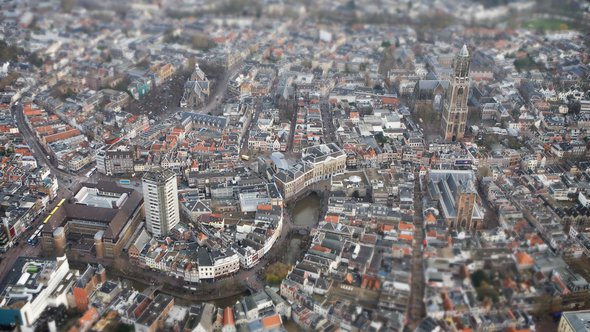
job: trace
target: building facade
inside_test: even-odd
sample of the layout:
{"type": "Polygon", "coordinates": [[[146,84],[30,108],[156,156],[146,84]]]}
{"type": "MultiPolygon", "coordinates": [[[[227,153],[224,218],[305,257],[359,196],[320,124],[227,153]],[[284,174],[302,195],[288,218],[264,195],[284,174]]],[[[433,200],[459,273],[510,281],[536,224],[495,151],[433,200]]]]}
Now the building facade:
{"type": "Polygon", "coordinates": [[[122,146],[115,149],[104,150],[100,150],[96,152],[97,172],[107,175],[134,173],[134,160],[133,151],[126,147],[122,146]]]}
{"type": "Polygon", "coordinates": [[[288,199],[295,196],[309,186],[321,181],[330,179],[334,175],[345,172],[347,156],[335,143],[330,143],[309,147],[303,150],[301,161],[288,169],[280,169],[275,176],[275,183],[281,194],[284,199],[288,199]]]}
{"type": "Polygon", "coordinates": [[[442,130],[445,140],[449,141],[453,141],[462,139],[465,133],[468,110],[469,81],[469,69],[471,59],[466,45],[464,45],[459,54],[456,56],[454,66],[454,74],[451,80],[450,89],[448,89],[443,112],[442,125],[442,130]]]}
{"type": "Polygon", "coordinates": [[[146,228],[153,236],[165,236],[179,223],[179,207],[176,175],[173,171],[164,169],[148,172],[142,178],[146,221],[146,228]]]}
{"type": "Polygon", "coordinates": [[[61,205],[51,214],[41,233],[40,240],[43,251],[49,252],[59,256],[65,252],[66,247],[68,247],[68,254],[93,254],[98,258],[112,258],[120,256],[126,243],[133,234],[143,218],[143,196],[137,191],[130,188],[119,187],[115,182],[100,181],[96,184],[84,183],[75,190],[76,194],[61,205]]]}

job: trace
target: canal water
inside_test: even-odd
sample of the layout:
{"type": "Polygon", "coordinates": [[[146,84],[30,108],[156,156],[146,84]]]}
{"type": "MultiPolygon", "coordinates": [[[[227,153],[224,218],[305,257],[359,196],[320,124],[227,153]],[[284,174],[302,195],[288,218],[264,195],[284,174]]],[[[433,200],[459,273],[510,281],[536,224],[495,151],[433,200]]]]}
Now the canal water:
{"type": "Polygon", "coordinates": [[[321,199],[315,192],[302,199],[297,202],[293,210],[293,221],[294,225],[310,227],[311,228],[315,226],[319,220],[320,207],[321,199]]]}
{"type": "MultiPolygon", "coordinates": [[[[317,194],[313,193],[298,201],[294,207],[291,214],[293,223],[298,226],[304,226],[310,230],[311,228],[315,227],[319,220],[321,205],[321,199],[317,194]]],[[[305,243],[309,235],[302,235],[295,232],[291,234],[283,260],[284,263],[291,265],[295,264],[302,251],[308,249],[302,247],[305,243]]]]}

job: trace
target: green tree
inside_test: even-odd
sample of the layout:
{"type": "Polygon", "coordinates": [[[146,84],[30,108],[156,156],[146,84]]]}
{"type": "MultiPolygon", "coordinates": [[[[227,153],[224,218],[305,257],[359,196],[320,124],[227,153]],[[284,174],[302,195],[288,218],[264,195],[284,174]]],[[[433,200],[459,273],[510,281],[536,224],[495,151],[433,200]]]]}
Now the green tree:
{"type": "Polygon", "coordinates": [[[265,273],[265,279],[267,283],[275,285],[280,284],[282,280],[286,277],[290,269],[290,265],[285,264],[281,262],[271,264],[266,270],[265,273]]]}
{"type": "Polygon", "coordinates": [[[6,76],[1,79],[0,80],[0,90],[3,90],[5,87],[10,85],[20,77],[20,74],[17,72],[9,72],[6,76]]]}
{"type": "Polygon", "coordinates": [[[130,332],[134,331],[134,327],[131,325],[126,324],[122,323],[118,324],[115,330],[115,332],[130,332]]]}
{"type": "Polygon", "coordinates": [[[194,57],[190,57],[187,62],[188,69],[191,73],[193,69],[194,69],[197,62],[197,61],[194,57]]]}
{"type": "Polygon", "coordinates": [[[568,104],[568,112],[572,114],[579,114],[581,110],[581,102],[576,100],[568,104]]]}
{"type": "Polygon", "coordinates": [[[114,90],[125,92],[127,92],[127,89],[130,84],[131,84],[131,80],[129,76],[125,76],[116,84],[111,87],[114,90]]]}
{"type": "Polygon", "coordinates": [[[63,12],[66,13],[70,13],[73,9],[75,6],[77,2],[76,0],[61,0],[60,6],[63,12]]]}
{"type": "Polygon", "coordinates": [[[473,287],[476,288],[480,287],[485,283],[489,283],[489,279],[485,271],[481,270],[476,270],[475,272],[471,274],[471,279],[473,287]]]}
{"type": "Polygon", "coordinates": [[[510,136],[506,138],[505,143],[508,148],[517,150],[521,148],[523,146],[523,142],[517,137],[510,136]]]}
{"type": "Polygon", "coordinates": [[[22,50],[16,46],[10,45],[3,40],[0,40],[0,62],[15,61],[17,60],[17,56],[21,53],[22,53],[22,50]]]}
{"type": "Polygon", "coordinates": [[[196,35],[192,37],[191,41],[191,45],[193,49],[202,50],[204,51],[213,48],[216,44],[211,40],[205,36],[201,35],[196,35]]]}
{"type": "Polygon", "coordinates": [[[28,62],[37,67],[41,67],[42,66],[44,62],[42,58],[40,58],[38,54],[35,52],[33,53],[31,53],[28,58],[28,62]]]}
{"type": "Polygon", "coordinates": [[[525,71],[529,71],[532,69],[536,68],[537,66],[533,59],[528,55],[527,56],[522,58],[516,59],[513,63],[518,72],[525,71]]]}
{"type": "Polygon", "coordinates": [[[489,278],[486,272],[482,270],[478,270],[471,274],[471,278],[472,284],[476,291],[478,295],[478,300],[483,301],[486,299],[491,299],[494,303],[498,301],[499,295],[496,289],[492,286],[489,278]]]}
{"type": "Polygon", "coordinates": [[[486,166],[482,166],[478,168],[478,175],[480,178],[485,177],[487,177],[491,175],[491,170],[486,166]]]}
{"type": "Polygon", "coordinates": [[[483,284],[483,285],[475,289],[478,295],[478,300],[483,301],[487,298],[487,299],[491,299],[494,303],[498,302],[499,296],[498,292],[490,285],[486,284],[483,284]]]}
{"type": "Polygon", "coordinates": [[[384,136],[385,135],[381,132],[380,132],[376,134],[375,133],[374,137],[379,144],[382,145],[388,142],[388,138],[384,136]]]}

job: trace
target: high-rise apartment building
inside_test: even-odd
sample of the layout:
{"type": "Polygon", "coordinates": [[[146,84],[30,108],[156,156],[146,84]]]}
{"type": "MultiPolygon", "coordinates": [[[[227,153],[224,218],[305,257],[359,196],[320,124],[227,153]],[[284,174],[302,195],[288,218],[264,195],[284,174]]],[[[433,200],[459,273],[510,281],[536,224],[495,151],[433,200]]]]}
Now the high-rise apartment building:
{"type": "Polygon", "coordinates": [[[442,131],[444,135],[444,139],[448,141],[455,141],[463,138],[465,132],[468,112],[468,106],[467,106],[469,91],[469,69],[471,59],[466,45],[464,45],[459,53],[455,58],[454,63],[454,68],[446,98],[445,99],[442,122],[442,131]]]}
{"type": "Polygon", "coordinates": [[[172,171],[167,169],[162,169],[145,173],[142,180],[146,221],[146,228],[153,236],[165,236],[179,223],[179,209],[176,174],[172,171]]]}

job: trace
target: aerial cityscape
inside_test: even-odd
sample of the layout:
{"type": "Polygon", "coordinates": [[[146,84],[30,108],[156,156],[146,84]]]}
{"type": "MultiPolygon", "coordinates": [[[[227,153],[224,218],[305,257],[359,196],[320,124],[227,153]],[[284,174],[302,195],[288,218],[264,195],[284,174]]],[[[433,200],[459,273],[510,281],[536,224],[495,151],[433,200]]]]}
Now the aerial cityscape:
{"type": "Polygon", "coordinates": [[[311,331],[502,332],[590,331],[590,0],[265,0],[0,0],[0,331],[215,332],[311,331]]]}

